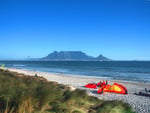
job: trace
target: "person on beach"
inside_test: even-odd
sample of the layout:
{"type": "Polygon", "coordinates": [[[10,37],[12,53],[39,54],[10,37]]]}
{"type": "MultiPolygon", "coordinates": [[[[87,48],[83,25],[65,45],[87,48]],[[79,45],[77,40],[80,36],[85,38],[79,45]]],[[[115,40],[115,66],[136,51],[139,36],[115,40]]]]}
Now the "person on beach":
{"type": "Polygon", "coordinates": [[[37,73],[36,75],[35,73],[35,77],[38,77],[37,73]]]}

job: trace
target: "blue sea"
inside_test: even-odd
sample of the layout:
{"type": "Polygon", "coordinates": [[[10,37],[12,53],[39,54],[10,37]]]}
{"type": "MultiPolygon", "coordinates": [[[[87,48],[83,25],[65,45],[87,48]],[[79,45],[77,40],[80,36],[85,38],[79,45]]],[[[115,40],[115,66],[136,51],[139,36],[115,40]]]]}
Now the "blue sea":
{"type": "Polygon", "coordinates": [[[101,78],[110,79],[122,80],[129,81],[133,81],[150,83],[150,61],[101,61],[103,62],[97,61],[0,61],[0,64],[5,64],[6,67],[17,68],[21,69],[25,69],[29,70],[46,72],[53,73],[61,73],[70,75],[75,76],[85,76],[101,78]]]}

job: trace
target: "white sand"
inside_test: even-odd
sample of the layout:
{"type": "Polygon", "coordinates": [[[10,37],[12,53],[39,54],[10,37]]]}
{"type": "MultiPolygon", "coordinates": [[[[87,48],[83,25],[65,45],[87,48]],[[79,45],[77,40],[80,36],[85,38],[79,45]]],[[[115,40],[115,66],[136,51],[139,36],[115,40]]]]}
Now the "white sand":
{"type": "MultiPolygon", "coordinates": [[[[150,85],[149,84],[145,84],[141,83],[132,82],[116,81],[119,83],[123,85],[127,88],[128,92],[128,95],[124,95],[118,94],[109,93],[97,94],[97,89],[88,89],[83,86],[87,84],[87,83],[94,82],[98,83],[98,82],[103,79],[87,77],[74,76],[61,74],[57,74],[42,72],[33,71],[29,71],[21,69],[17,69],[7,68],[8,70],[33,76],[36,74],[45,78],[50,81],[55,81],[62,84],[70,85],[72,88],[73,91],[75,89],[73,88],[78,88],[82,89],[87,90],[88,94],[94,96],[98,97],[99,99],[110,100],[121,100],[130,104],[137,113],[150,113],[150,97],[140,96],[135,95],[134,93],[143,90],[145,88],[146,88],[150,89],[150,85]]],[[[108,83],[112,85],[115,81],[111,80],[109,80],[108,83]]]]}

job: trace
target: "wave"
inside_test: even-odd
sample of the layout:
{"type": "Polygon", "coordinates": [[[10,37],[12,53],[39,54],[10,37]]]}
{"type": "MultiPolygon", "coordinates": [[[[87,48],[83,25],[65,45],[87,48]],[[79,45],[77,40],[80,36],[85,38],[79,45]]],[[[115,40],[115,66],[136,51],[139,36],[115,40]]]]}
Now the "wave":
{"type": "Polygon", "coordinates": [[[25,65],[19,64],[13,64],[13,67],[25,67],[25,65]]]}

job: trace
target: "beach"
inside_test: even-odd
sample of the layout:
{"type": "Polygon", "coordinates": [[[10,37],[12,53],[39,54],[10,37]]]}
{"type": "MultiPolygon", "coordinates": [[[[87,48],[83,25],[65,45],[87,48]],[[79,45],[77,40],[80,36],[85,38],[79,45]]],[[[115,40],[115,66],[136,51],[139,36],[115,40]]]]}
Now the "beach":
{"type": "Polygon", "coordinates": [[[94,82],[97,83],[101,80],[102,81],[103,79],[96,78],[92,77],[84,77],[78,76],[66,75],[62,73],[58,74],[43,72],[35,71],[31,71],[23,69],[9,68],[5,68],[11,71],[25,74],[26,75],[35,76],[36,73],[37,75],[45,78],[50,81],[54,81],[60,83],[58,84],[62,84],[69,85],[72,89],[73,90],[77,88],[81,89],[86,90],[89,95],[98,97],[99,99],[106,100],[121,100],[125,102],[130,104],[137,113],[150,113],[150,98],[148,97],[135,95],[134,93],[138,92],[137,93],[146,88],[150,89],[150,84],[147,84],[135,82],[131,82],[115,80],[108,80],[108,83],[111,85],[115,82],[119,83],[123,85],[127,88],[128,92],[128,94],[127,95],[123,95],[119,94],[109,93],[97,94],[97,90],[99,89],[90,89],[83,87],[88,83],[94,82]]]}

